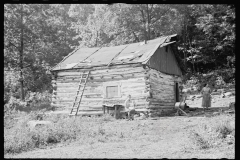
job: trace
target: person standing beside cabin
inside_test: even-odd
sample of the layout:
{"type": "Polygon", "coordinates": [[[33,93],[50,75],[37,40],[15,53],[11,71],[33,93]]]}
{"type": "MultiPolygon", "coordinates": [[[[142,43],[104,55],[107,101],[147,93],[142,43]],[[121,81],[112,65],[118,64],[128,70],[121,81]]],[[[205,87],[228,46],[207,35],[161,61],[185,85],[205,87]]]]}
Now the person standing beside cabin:
{"type": "Polygon", "coordinates": [[[202,90],[201,89],[202,98],[203,96],[202,101],[202,107],[204,108],[204,112],[206,107],[207,110],[210,106],[211,108],[211,90],[208,84],[204,84],[204,86],[202,90]]]}
{"type": "Polygon", "coordinates": [[[125,104],[125,110],[127,111],[128,115],[128,120],[132,119],[133,120],[134,120],[134,116],[133,118],[135,111],[135,102],[131,99],[131,95],[128,95],[128,96],[124,104],[125,104]]]}

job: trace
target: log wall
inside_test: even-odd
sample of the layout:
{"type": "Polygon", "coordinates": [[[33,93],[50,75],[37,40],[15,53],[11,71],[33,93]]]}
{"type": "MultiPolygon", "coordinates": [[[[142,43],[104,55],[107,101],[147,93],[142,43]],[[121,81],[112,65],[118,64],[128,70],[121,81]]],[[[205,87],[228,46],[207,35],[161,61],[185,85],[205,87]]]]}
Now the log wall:
{"type": "Polygon", "coordinates": [[[173,109],[175,104],[175,83],[181,83],[181,80],[179,76],[169,75],[148,67],[147,68],[146,66],[145,71],[146,86],[148,86],[148,90],[150,93],[151,97],[146,99],[149,103],[149,108],[152,109],[173,109]]]}
{"type": "MultiPolygon", "coordinates": [[[[131,65],[123,65],[107,67],[102,67],[91,69],[91,70],[85,89],[79,110],[97,111],[102,112],[102,105],[105,104],[109,105],[114,104],[123,104],[128,94],[130,94],[135,101],[138,108],[144,108],[150,103],[146,101],[146,98],[149,97],[149,93],[145,85],[144,71],[145,71],[142,65],[133,64],[131,65]],[[121,92],[120,96],[116,98],[106,99],[104,96],[104,87],[110,83],[120,84],[120,88],[121,92]]],[[[52,84],[54,88],[52,99],[52,105],[56,107],[59,110],[64,110],[66,109],[70,111],[73,102],[75,98],[78,87],[80,73],[89,69],[75,69],[73,70],[67,70],[58,72],[56,76],[52,79],[52,84]]]]}

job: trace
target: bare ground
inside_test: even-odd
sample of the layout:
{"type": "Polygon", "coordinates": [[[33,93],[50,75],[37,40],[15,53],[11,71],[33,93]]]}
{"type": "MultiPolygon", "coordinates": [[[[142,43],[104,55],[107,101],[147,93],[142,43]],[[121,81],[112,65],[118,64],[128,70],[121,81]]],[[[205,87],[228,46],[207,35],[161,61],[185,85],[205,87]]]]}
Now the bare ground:
{"type": "MultiPolygon", "coordinates": [[[[123,120],[116,120],[112,122],[107,122],[103,125],[105,130],[109,130],[124,131],[128,130],[130,132],[126,132],[117,139],[106,138],[105,140],[85,144],[81,144],[78,142],[74,142],[67,144],[59,144],[55,146],[35,150],[14,155],[5,155],[4,158],[228,158],[230,159],[235,158],[235,144],[222,143],[220,145],[206,149],[199,149],[193,142],[190,136],[192,131],[196,129],[200,123],[208,123],[209,118],[203,115],[188,117],[183,116],[169,117],[161,117],[154,120],[153,119],[129,121],[123,120]],[[127,133],[132,135],[123,135],[127,133]]],[[[214,107],[221,107],[223,103],[235,102],[235,98],[230,98],[221,99],[217,98],[210,112],[215,112],[214,107]]],[[[192,107],[200,107],[201,103],[201,98],[188,104],[192,107]]]]}

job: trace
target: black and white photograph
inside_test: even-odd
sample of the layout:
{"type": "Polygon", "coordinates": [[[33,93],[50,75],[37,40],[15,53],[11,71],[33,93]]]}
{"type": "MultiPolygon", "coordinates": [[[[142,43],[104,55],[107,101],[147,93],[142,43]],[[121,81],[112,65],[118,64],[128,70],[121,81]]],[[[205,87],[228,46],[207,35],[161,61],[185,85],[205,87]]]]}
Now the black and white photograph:
{"type": "Polygon", "coordinates": [[[86,159],[189,159],[235,159],[235,73],[236,5],[232,4],[138,4],[122,3],[100,4],[55,4],[19,3],[4,3],[4,158],[16,159],[29,158],[65,159],[69,158],[86,159]]]}

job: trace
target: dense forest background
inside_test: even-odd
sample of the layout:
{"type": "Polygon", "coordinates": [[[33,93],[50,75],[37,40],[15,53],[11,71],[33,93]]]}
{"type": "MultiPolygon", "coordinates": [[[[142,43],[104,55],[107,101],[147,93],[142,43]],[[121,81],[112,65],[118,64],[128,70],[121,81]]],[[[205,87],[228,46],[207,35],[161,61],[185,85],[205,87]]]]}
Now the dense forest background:
{"type": "Polygon", "coordinates": [[[78,47],[113,46],[149,40],[165,35],[178,34],[179,41],[177,42],[178,50],[176,55],[179,61],[184,74],[184,80],[189,80],[192,76],[199,78],[209,75],[220,76],[226,83],[233,82],[235,78],[235,6],[222,4],[190,4],[188,5],[174,4],[114,4],[110,5],[104,4],[4,4],[4,102],[6,103],[13,97],[24,100],[33,92],[41,94],[45,92],[51,93],[51,77],[48,73],[49,69],[55,65],[71,52],[78,47]]]}

